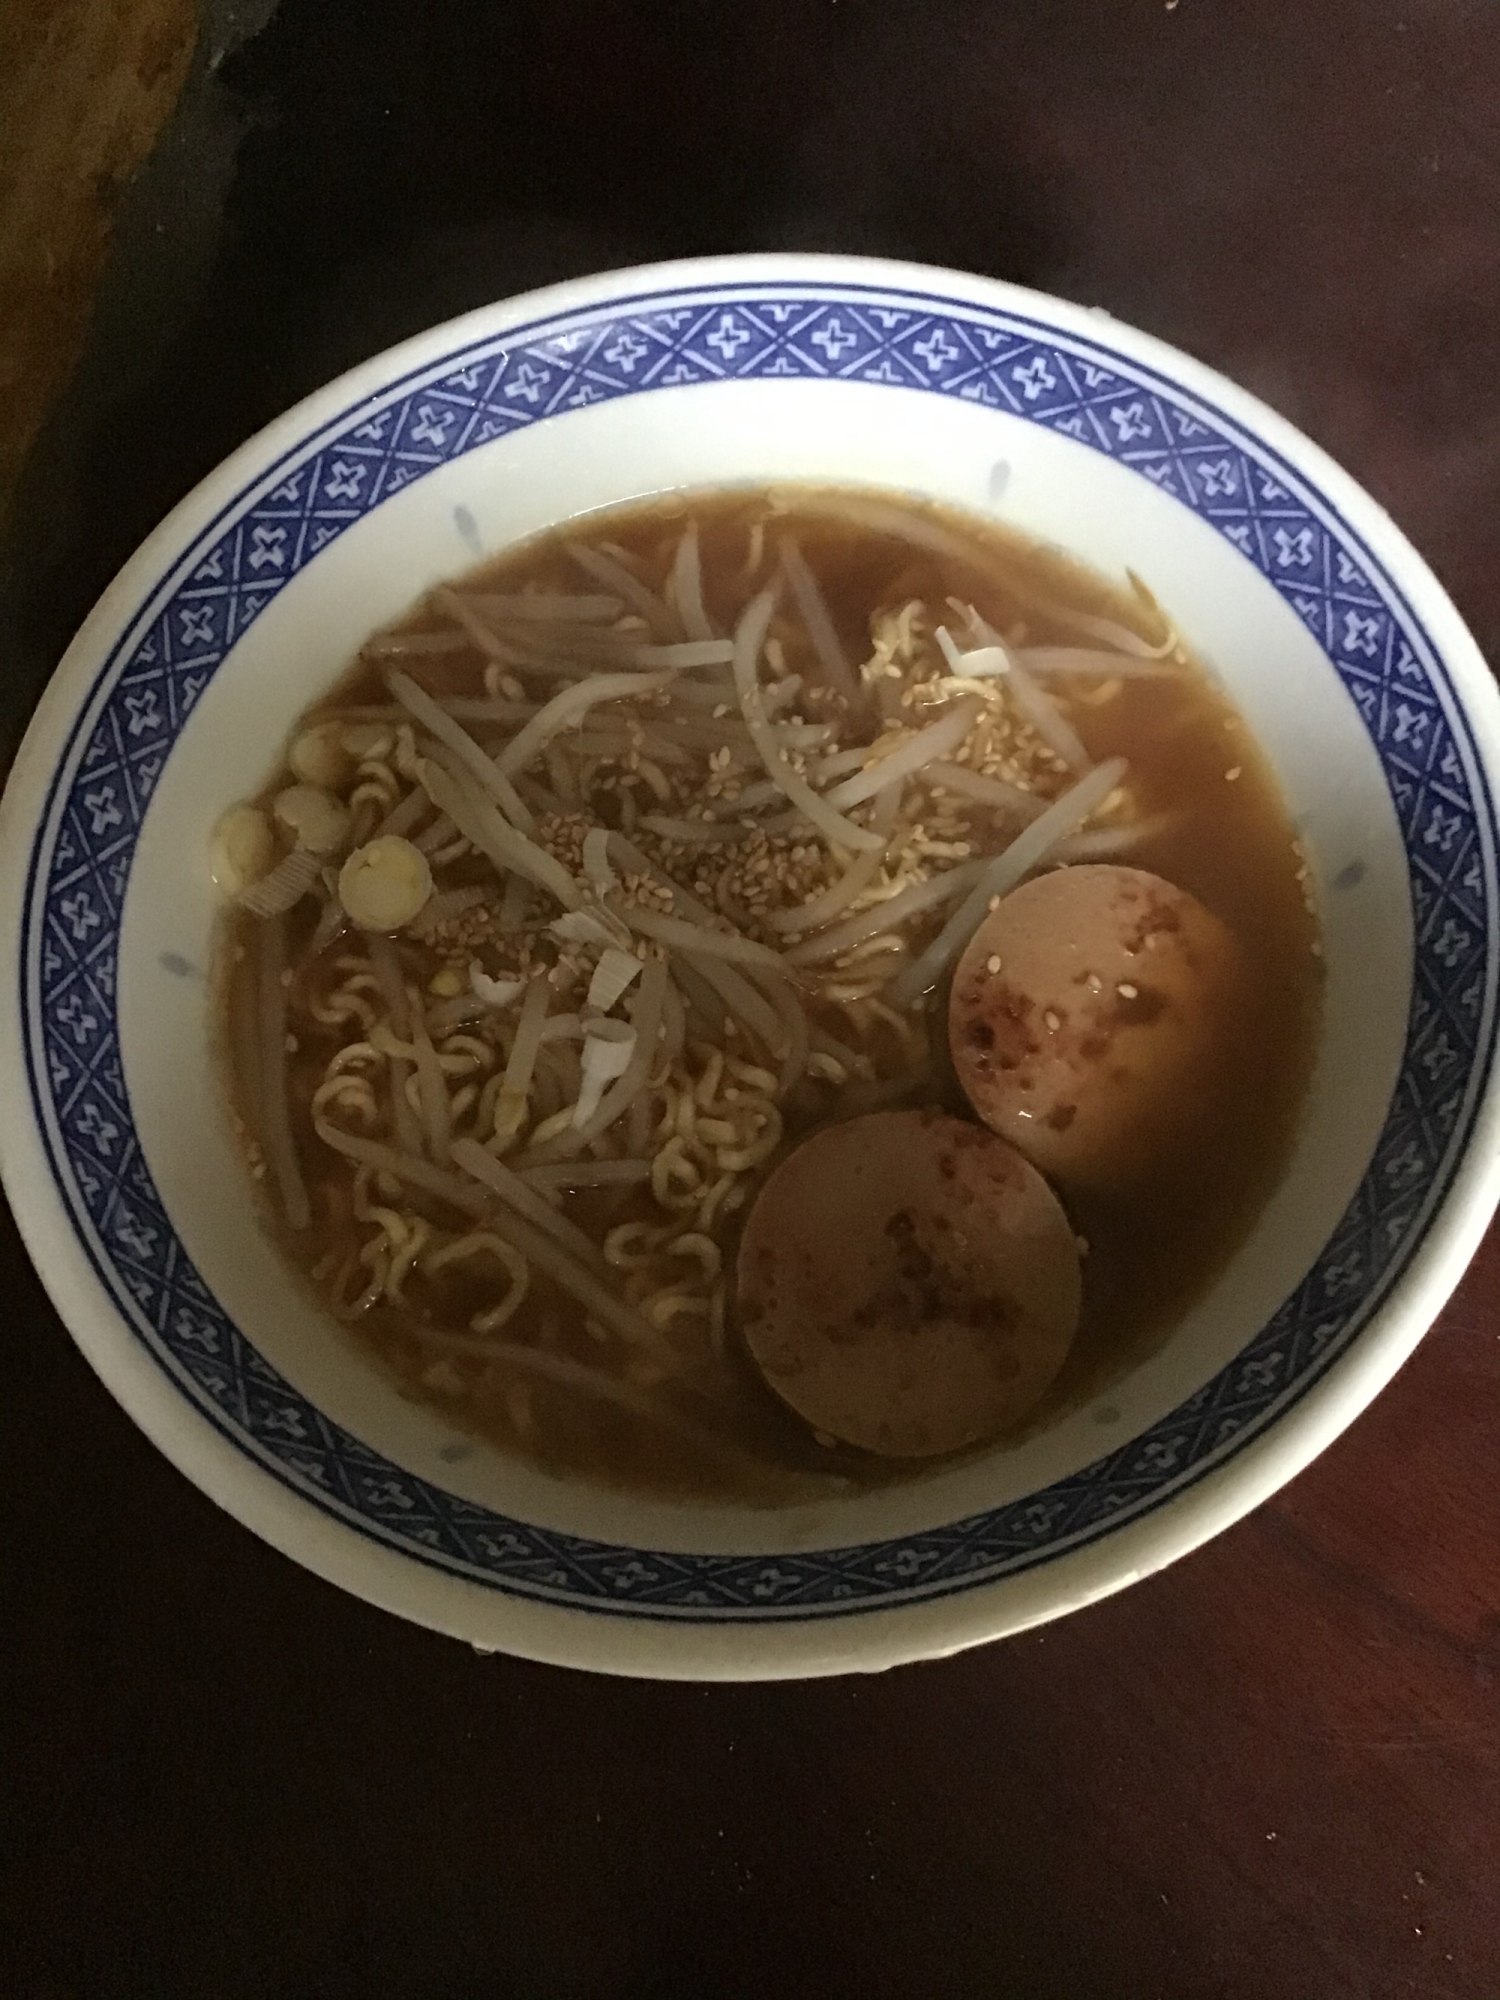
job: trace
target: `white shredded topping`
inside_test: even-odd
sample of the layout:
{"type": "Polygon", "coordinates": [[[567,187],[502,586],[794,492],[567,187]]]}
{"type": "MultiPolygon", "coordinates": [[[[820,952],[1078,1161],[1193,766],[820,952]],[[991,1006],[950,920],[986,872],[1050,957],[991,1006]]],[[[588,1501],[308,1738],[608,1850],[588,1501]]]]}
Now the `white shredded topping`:
{"type": "Polygon", "coordinates": [[[622,1075],[628,1067],[635,1048],[635,1032],[623,1023],[610,1023],[592,1027],[584,1039],[580,1088],[570,1122],[575,1129],[586,1126],[597,1110],[608,1084],[622,1075]],[[617,1027],[621,1033],[607,1036],[602,1031],[603,1026],[617,1027]]]}
{"type": "Polygon", "coordinates": [[[610,945],[604,949],[594,969],[588,990],[587,1003],[590,1008],[602,1014],[608,1014],[642,970],[642,961],[636,954],[610,945]]]}
{"type": "Polygon", "coordinates": [[[498,1009],[507,1007],[522,993],[524,982],[519,979],[495,979],[488,976],[477,961],[471,961],[468,970],[470,989],[488,1008],[498,1009]]]}

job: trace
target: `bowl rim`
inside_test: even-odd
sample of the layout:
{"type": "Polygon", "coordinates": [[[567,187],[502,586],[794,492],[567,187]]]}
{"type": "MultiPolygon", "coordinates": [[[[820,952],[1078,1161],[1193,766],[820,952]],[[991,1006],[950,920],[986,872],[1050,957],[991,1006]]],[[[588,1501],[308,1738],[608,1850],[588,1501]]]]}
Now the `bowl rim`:
{"type": "Polygon", "coordinates": [[[852,257],[760,253],[650,265],[579,279],[477,309],[376,355],[294,406],[229,456],[179,503],[126,563],[84,623],[41,697],[0,801],[0,948],[13,971],[0,980],[0,1077],[24,1112],[0,1124],[0,1169],[25,1243],[65,1324],[110,1391],[165,1455],[226,1510],[308,1568],[388,1609],[466,1638],[495,1631],[494,1603],[504,1597],[504,1648],[546,1660],[661,1676],[761,1677],[868,1668],[951,1651],[1061,1614],[1152,1572],[1233,1523],[1308,1463],[1372,1398],[1413,1350],[1475,1251],[1500,1194],[1500,1095],[1490,1037],[1469,1133],[1442,1195],[1400,1272],[1336,1359],[1257,1435],[1144,1513],[1021,1570],[902,1603],[823,1604],[797,1620],[748,1624],[720,1616],[663,1622],[626,1603],[585,1610],[434,1570],[318,1507],[213,1424],[147,1352],[93,1271],[56,1185],[27,1070],[23,987],[30,858],[70,737],[143,610],[250,489],[440,363],[455,367],[475,344],[603,310],[639,312],[669,296],[782,285],[915,296],[1026,320],[1046,335],[1116,352],[1136,370],[1153,373],[1288,464],[1360,544],[1441,665],[1470,736],[1482,790],[1500,769],[1500,699],[1477,647],[1435,577],[1385,512],[1313,442],[1224,376],[1106,314],[1007,283],[910,263],[852,257]]]}

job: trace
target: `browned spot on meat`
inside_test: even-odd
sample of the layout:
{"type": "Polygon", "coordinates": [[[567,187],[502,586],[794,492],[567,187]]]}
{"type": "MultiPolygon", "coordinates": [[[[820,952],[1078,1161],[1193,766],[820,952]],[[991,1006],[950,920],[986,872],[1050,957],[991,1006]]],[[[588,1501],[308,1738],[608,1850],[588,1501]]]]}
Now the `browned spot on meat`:
{"type": "Polygon", "coordinates": [[[995,986],[975,1003],[974,1011],[977,1016],[986,1020],[999,1032],[1034,1047],[1028,1024],[1035,1005],[1027,995],[1010,986],[995,986]]]}
{"type": "Polygon", "coordinates": [[[962,1303],[961,1310],[951,1310],[949,1316],[963,1324],[980,1331],[1002,1335],[1012,1332],[1019,1322],[1020,1312],[1015,1302],[1010,1298],[997,1295],[970,1295],[962,1303]]]}
{"type": "Polygon", "coordinates": [[[1157,896],[1149,897],[1130,931],[1122,928],[1121,943],[1127,954],[1134,956],[1140,952],[1149,938],[1156,935],[1180,933],[1182,926],[1181,910],[1157,896]]]}
{"type": "MultiPolygon", "coordinates": [[[[1026,1174],[1026,1165],[1018,1154],[996,1155],[992,1150],[981,1161],[991,1186],[1001,1190],[1013,1187],[1023,1180],[1026,1174]]],[[[976,1146],[983,1146],[983,1134],[976,1129],[974,1142],[976,1146]]]]}
{"type": "Polygon", "coordinates": [[[1109,1044],[1109,1037],[1093,1034],[1083,1038],[1079,1046],[1079,1054],[1088,1061],[1097,1061],[1106,1054],[1109,1044]]]}
{"type": "Polygon", "coordinates": [[[822,1330],[824,1338],[830,1346],[843,1346],[869,1335],[887,1317],[883,1295],[875,1294],[853,1307],[843,1319],[826,1324],[822,1330]]]}
{"type": "Polygon", "coordinates": [[[1167,1000],[1158,990],[1142,986],[1129,996],[1117,992],[1112,1018],[1121,1025],[1144,1026],[1156,1021],[1167,1009],[1167,1000]]]}
{"type": "Polygon", "coordinates": [[[973,1046],[986,1050],[992,1049],[995,1041],[994,1029],[987,1020],[977,1018],[970,1020],[965,1029],[965,1037],[973,1046]]]}
{"type": "Polygon", "coordinates": [[[910,1209],[899,1209],[888,1219],[883,1232],[896,1253],[895,1282],[881,1287],[848,1315],[849,1336],[858,1338],[880,1323],[892,1328],[912,1328],[944,1319],[979,1331],[1002,1333],[1016,1326],[1020,1313],[1012,1300],[975,1293],[956,1272],[939,1263],[919,1239],[917,1219],[910,1209]]]}
{"type": "MultiPolygon", "coordinates": [[[[967,1152],[980,1151],[990,1158],[994,1157],[994,1149],[989,1146],[989,1135],[984,1129],[972,1124],[952,1121],[954,1126],[950,1142],[955,1149],[967,1152]]],[[[1011,1165],[1008,1156],[1005,1165],[1011,1165]]]]}
{"type": "Polygon", "coordinates": [[[1067,1130],[1077,1116],[1077,1106],[1072,1104],[1061,1104],[1054,1107],[1048,1114],[1044,1122],[1054,1130],[1060,1132],[1067,1130]]]}

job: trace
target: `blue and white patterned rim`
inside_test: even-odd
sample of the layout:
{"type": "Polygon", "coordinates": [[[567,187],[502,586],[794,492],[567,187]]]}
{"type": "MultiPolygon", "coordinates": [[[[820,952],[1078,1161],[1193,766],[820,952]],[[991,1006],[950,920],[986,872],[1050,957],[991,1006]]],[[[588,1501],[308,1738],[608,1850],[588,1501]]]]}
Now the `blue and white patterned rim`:
{"type": "Polygon", "coordinates": [[[224,1437],[306,1499],[388,1547],[455,1575],[565,1607],[707,1622],[821,1617],[930,1600],[1046,1562],[1158,1507],[1260,1435],[1343,1354],[1414,1257],[1455,1175],[1489,1072],[1495,1020],[1496,842],[1492,806],[1459,701],[1411,609],[1349,527],[1276,452],[1154,370],[1025,315],[871,284],[741,282],[625,297],[473,343],[342,414],[248,486],[198,538],[150,623],[109,657],[60,757],[27,870],[20,994],[27,1064],[39,1128],[80,1247],[144,1347],[224,1437]],[[1196,511],[1264,574],[1316,636],[1356,702],[1384,769],[1408,856],[1417,955],[1412,1007],[1398,1085],[1367,1176],[1310,1275],[1231,1365],[1143,1436],[1028,1499],[896,1541],[770,1558],[646,1552],[539,1529],[466,1502],[389,1462],[319,1414],[255,1351],[212,1297],[175,1234],[134,1132],[115,1010],[120,918],[133,856],[152,789],[195,701],[227,652],[283,585],[345,529],[403,486],[483,443],[591,403],[682,385],[771,377],[860,381],[973,400],[1067,435],[1125,464],[1196,511]]]}

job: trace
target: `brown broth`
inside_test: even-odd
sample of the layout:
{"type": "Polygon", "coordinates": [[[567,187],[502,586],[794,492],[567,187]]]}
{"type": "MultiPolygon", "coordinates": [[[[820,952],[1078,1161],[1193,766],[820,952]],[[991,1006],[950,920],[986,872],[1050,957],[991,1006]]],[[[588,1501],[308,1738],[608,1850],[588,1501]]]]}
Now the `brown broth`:
{"type": "MultiPolygon", "coordinates": [[[[1171,816],[1164,829],[1122,858],[1191,890],[1238,934],[1258,970],[1245,1046],[1226,1070],[1217,1144],[1189,1170],[1144,1171],[1127,1198],[1076,1197],[1060,1189],[1087,1247],[1084,1316],[1068,1363],[1026,1428],[1032,1431],[1101,1390],[1159,1345],[1232,1257],[1284,1169],[1312,1061],[1321,1004],[1320,960],[1302,856],[1269,765],[1232,707],[1201,668],[1165,678],[1123,678],[1108,700],[1072,702],[1067,712],[1094,758],[1126,756],[1139,812],[1171,816]]],[[[862,1486],[918,1476],[929,1466],[892,1466],[818,1444],[766,1389],[734,1341],[712,1397],[728,1453],[681,1442],[627,1413],[494,1368],[460,1399],[432,1385],[433,1349],[412,1335],[413,1316],[456,1330],[497,1296],[493,1271],[474,1264],[417,1287],[421,1298],[406,1311],[383,1303],[369,1309],[348,1334],[413,1396],[436,1405],[456,1423],[556,1473],[629,1486],[772,1503],[800,1492],[799,1474],[835,1474],[862,1486]]],[[[1148,632],[1152,622],[1137,601],[1052,551],[960,516],[928,513],[976,549],[965,563],[837,519],[815,492],[786,489],[772,498],[818,577],[849,659],[869,655],[871,611],[917,597],[938,606],[952,593],[974,603],[995,627],[1030,644],[1096,644],[1034,606],[1047,599],[1148,632]]],[[[306,1005],[327,980],[301,963],[316,913],[305,903],[290,919],[293,1117],[298,1149],[316,1196],[316,1226],[298,1238],[271,1220],[286,1255],[304,1275],[339,1261],[361,1237],[349,1205],[350,1170],[313,1134],[307,1110],[313,1090],[348,1031],[315,1022],[306,1005]]],[[[732,492],[690,498],[700,528],[706,605],[724,631],[741,601],[750,524],[767,513],[767,495],[732,492]]],[[[613,511],[569,528],[577,538],[622,549],[658,584],[670,568],[688,499],[613,511]]],[[[543,537],[464,579],[464,588],[590,590],[554,537],[543,537]]],[[[586,1359],[594,1350],[579,1309],[552,1284],[540,1280],[504,1335],[586,1359]]],[[[225,925],[224,983],[231,1092],[248,1133],[255,1124],[235,1051],[253,1014],[253,981],[240,970],[254,925],[242,916],[225,925]]],[[[572,1194],[564,1211],[590,1234],[660,1211],[637,1189],[572,1194]]],[[[931,1009],[933,1055],[923,1079],[900,1099],[968,1113],[947,1063],[942,1006],[931,1009]]],[[[481,694],[479,654],[427,654],[412,669],[433,693],[481,694]]],[[[364,658],[310,715],[389,705],[380,664],[364,658]]],[[[830,1116],[829,1104],[810,1100],[787,1115],[785,1145],[830,1116]]],[[[788,666],[816,673],[810,650],[787,629],[788,666]]],[[[424,605],[400,629],[434,631],[445,621],[424,605]]],[[[404,1196],[401,1204],[436,1219],[441,1211],[404,1196]]]]}

